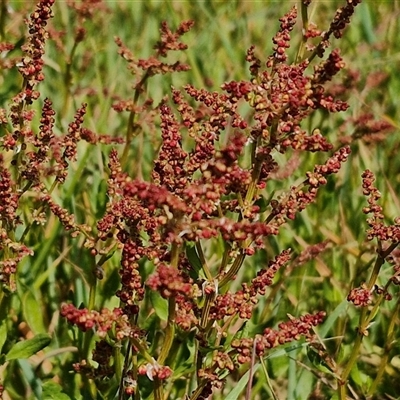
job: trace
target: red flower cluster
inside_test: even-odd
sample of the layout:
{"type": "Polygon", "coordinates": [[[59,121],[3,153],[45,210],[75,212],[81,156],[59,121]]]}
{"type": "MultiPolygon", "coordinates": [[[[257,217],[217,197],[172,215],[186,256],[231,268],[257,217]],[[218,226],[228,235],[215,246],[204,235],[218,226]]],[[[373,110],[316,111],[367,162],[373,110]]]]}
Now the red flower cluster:
{"type": "Polygon", "coordinates": [[[18,66],[20,72],[24,81],[22,90],[13,98],[9,115],[14,131],[2,138],[2,145],[7,150],[13,149],[17,154],[13,161],[15,166],[20,155],[26,148],[25,138],[29,142],[33,135],[31,130],[29,124],[33,117],[33,110],[26,109],[23,105],[29,105],[40,96],[40,93],[34,89],[37,83],[43,80],[44,76],[42,70],[44,62],[43,59],[45,42],[48,36],[47,32],[45,29],[48,21],[52,16],[52,12],[51,8],[56,0],[41,0],[27,22],[28,28],[27,42],[21,47],[25,54],[18,66]]]}
{"type": "Polygon", "coordinates": [[[330,25],[329,29],[322,33],[321,41],[315,49],[314,53],[321,57],[324,55],[325,50],[329,45],[329,40],[332,35],[336,38],[341,38],[344,30],[349,23],[350,23],[350,19],[354,12],[357,5],[361,3],[361,0],[347,0],[347,4],[337,10],[333,20],[330,25]]]}
{"type": "Polygon", "coordinates": [[[9,229],[20,222],[17,216],[16,212],[18,208],[19,196],[15,193],[13,189],[14,183],[8,170],[5,166],[3,156],[4,155],[0,154],[0,220],[5,227],[9,229]]]}
{"type": "Polygon", "coordinates": [[[290,47],[290,32],[292,31],[297,19],[297,7],[294,6],[288,14],[283,17],[279,19],[280,23],[280,28],[278,32],[273,39],[274,47],[274,52],[270,59],[271,67],[272,63],[280,62],[284,63],[287,59],[286,49],[290,47]]]}
{"type": "Polygon", "coordinates": [[[179,126],[169,107],[164,104],[161,107],[161,119],[162,145],[156,162],[153,169],[152,176],[153,180],[157,185],[164,186],[172,192],[180,193],[184,187],[186,187],[188,178],[185,171],[184,166],[187,154],[181,147],[181,142],[182,138],[179,130],[179,126]]]}
{"type": "Polygon", "coordinates": [[[192,290],[192,282],[185,282],[185,280],[176,268],[167,265],[162,263],[157,266],[156,272],[151,276],[147,279],[146,285],[151,289],[160,293],[162,297],[167,298],[171,297],[175,297],[179,294],[189,296],[192,290]]]}
{"type": "Polygon", "coordinates": [[[258,302],[257,295],[265,295],[266,288],[270,286],[277,271],[290,260],[290,250],[285,250],[272,261],[269,262],[268,267],[259,271],[256,277],[252,280],[250,286],[243,282],[241,290],[235,293],[227,293],[217,296],[210,311],[210,318],[217,320],[223,319],[224,317],[234,315],[239,315],[240,318],[246,319],[250,319],[255,306],[258,302]]]}
{"type": "Polygon", "coordinates": [[[156,378],[161,379],[159,380],[164,380],[171,376],[173,371],[168,366],[164,366],[160,365],[154,360],[154,362],[152,363],[148,363],[145,365],[141,365],[138,369],[139,376],[140,375],[147,375],[148,378],[152,381],[156,378]]]}
{"type": "Polygon", "coordinates": [[[10,239],[7,234],[8,233],[4,228],[0,228],[0,250],[2,253],[4,249],[8,249],[7,255],[4,259],[0,261],[0,281],[4,286],[8,290],[12,292],[16,290],[16,286],[15,279],[12,278],[17,270],[17,266],[22,259],[27,256],[31,256],[35,253],[24,244],[18,243],[10,239]]]}
{"type": "Polygon", "coordinates": [[[69,213],[68,210],[64,209],[55,203],[52,198],[48,195],[41,195],[41,201],[47,204],[54,215],[56,215],[66,231],[71,231],[71,235],[74,237],[79,233],[79,229],[75,221],[75,216],[69,213]]]}
{"type": "Polygon", "coordinates": [[[68,125],[68,132],[63,140],[62,145],[64,149],[63,153],[60,159],[56,159],[58,165],[59,164],[57,176],[57,180],[61,183],[64,183],[67,176],[68,166],[68,161],[74,161],[76,157],[76,146],[82,137],[80,132],[83,122],[86,111],[86,104],[82,104],[81,108],[78,109],[74,117],[74,121],[68,125]]]}
{"type": "Polygon", "coordinates": [[[61,315],[66,318],[69,323],[77,326],[80,330],[84,332],[91,329],[94,329],[100,338],[104,338],[111,329],[115,329],[115,337],[117,341],[119,341],[126,337],[133,337],[138,338],[143,336],[143,333],[137,328],[131,326],[127,317],[120,308],[115,308],[112,311],[106,308],[102,309],[101,312],[85,309],[78,309],[71,304],[64,304],[61,308],[61,315]]]}
{"type": "Polygon", "coordinates": [[[363,194],[368,197],[368,207],[363,207],[363,212],[366,214],[372,214],[372,217],[367,219],[367,222],[370,227],[367,231],[367,236],[368,240],[376,238],[382,241],[389,241],[393,243],[400,243],[400,218],[396,219],[393,225],[386,226],[382,221],[384,218],[382,206],[378,205],[378,201],[382,195],[374,185],[375,178],[372,172],[367,170],[362,174],[363,182],[362,186],[363,188],[363,194]]]}
{"type": "Polygon", "coordinates": [[[400,248],[399,250],[398,248],[393,250],[389,256],[388,255],[387,260],[390,264],[394,265],[393,266],[394,273],[391,279],[392,283],[396,285],[400,285],[400,248]]]}
{"type": "Polygon", "coordinates": [[[363,138],[367,142],[375,142],[383,140],[386,136],[387,133],[392,132],[395,128],[391,123],[385,120],[375,120],[373,115],[370,113],[364,113],[352,121],[355,127],[355,130],[352,135],[352,139],[363,138]]]}
{"type": "Polygon", "coordinates": [[[253,339],[249,338],[243,339],[234,339],[231,344],[231,345],[238,354],[237,361],[241,364],[248,362],[251,360],[252,349],[254,344],[257,356],[262,356],[265,352],[267,350],[275,347],[295,340],[299,340],[300,336],[304,336],[309,340],[311,340],[313,336],[311,332],[314,327],[322,323],[325,317],[325,312],[320,312],[313,314],[307,314],[297,319],[291,316],[289,321],[280,323],[277,330],[276,329],[266,328],[262,334],[253,339]]]}
{"type": "Polygon", "coordinates": [[[22,48],[26,55],[22,60],[19,70],[23,76],[26,83],[25,97],[24,100],[28,105],[39,95],[32,92],[33,88],[36,84],[44,79],[44,76],[42,70],[44,62],[42,58],[44,54],[44,48],[45,42],[48,37],[48,33],[45,29],[47,22],[52,16],[52,7],[55,1],[56,0],[41,0],[38,4],[35,11],[30,16],[28,27],[29,32],[28,41],[22,48]]]}
{"type": "Polygon", "coordinates": [[[144,82],[148,77],[158,74],[164,74],[172,72],[179,72],[186,71],[191,68],[189,66],[178,61],[174,64],[170,64],[160,61],[160,58],[165,58],[169,51],[180,50],[182,51],[187,49],[187,45],[181,42],[180,41],[180,37],[189,31],[193,25],[193,21],[185,21],[180,24],[175,33],[171,31],[166,22],[162,24],[160,29],[161,39],[155,46],[156,54],[146,59],[141,59],[137,60],[129,49],[125,46],[120,38],[116,36],[115,41],[119,49],[118,53],[126,60],[128,61],[128,69],[132,70],[132,73],[136,75],[141,76],[135,85],[135,89],[141,89],[144,82]],[[145,71],[145,75],[138,74],[140,69],[145,71]]]}
{"type": "Polygon", "coordinates": [[[348,301],[353,303],[356,306],[367,306],[372,303],[372,292],[367,288],[365,284],[360,287],[352,289],[347,297],[348,301]]]}
{"type": "Polygon", "coordinates": [[[293,262],[293,266],[298,266],[302,265],[311,260],[314,259],[320,254],[330,247],[331,243],[328,239],[322,242],[308,247],[300,254],[295,258],[293,262]]]}

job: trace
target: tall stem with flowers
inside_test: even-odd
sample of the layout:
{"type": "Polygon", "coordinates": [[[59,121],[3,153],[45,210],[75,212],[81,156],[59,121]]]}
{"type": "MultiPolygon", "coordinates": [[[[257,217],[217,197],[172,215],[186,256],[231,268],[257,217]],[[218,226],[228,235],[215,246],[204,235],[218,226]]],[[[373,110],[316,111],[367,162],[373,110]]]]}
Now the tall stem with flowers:
{"type": "MultiPolygon", "coordinates": [[[[324,322],[326,311],[318,309],[301,316],[290,316],[276,327],[265,327],[258,334],[246,335],[245,325],[256,314],[258,301],[269,291],[276,275],[287,266],[302,262],[299,258],[292,260],[291,248],[282,249],[257,270],[243,272],[247,260],[267,247],[268,240],[317,199],[318,192],[349,158],[350,146],[333,146],[317,125],[305,130],[303,122],[316,112],[335,113],[346,111],[349,104],[332,96],[325,86],[345,67],[338,48],[326,53],[332,37],[340,38],[360,0],[348,0],[336,13],[328,28],[322,32],[308,20],[308,8],[311,1],[301,0],[302,37],[296,54],[290,56],[291,36],[298,20],[298,8],[293,6],[280,20],[279,30],[273,38],[273,52],[264,62],[258,57],[254,45],[248,49],[249,79],[222,83],[220,91],[211,91],[188,84],[181,90],[175,88],[154,108],[152,99],[144,99],[147,82],[155,75],[187,71],[189,66],[180,62],[168,63],[165,58],[173,51],[184,51],[187,47],[180,39],[194,26],[192,21],[182,22],[174,32],[165,22],[160,29],[161,37],[152,56],[146,59],[136,59],[120,38],[115,39],[119,54],[126,60],[135,80],[133,98],[114,103],[113,110],[129,113],[124,139],[98,135],[83,126],[87,105],[78,108],[65,136],[58,138],[53,133],[55,112],[49,99],[44,99],[39,132],[35,136],[29,128],[32,117],[28,106],[41,95],[33,89],[43,78],[41,68],[47,21],[54,1],[41,0],[29,21],[30,34],[20,72],[24,78],[22,91],[14,98],[10,111],[12,132],[2,137],[2,148],[15,152],[9,167],[0,157],[0,245],[6,258],[1,263],[1,281],[11,292],[15,290],[15,275],[18,262],[33,252],[24,244],[34,224],[43,220],[48,209],[73,236],[83,236],[83,247],[89,251],[93,260],[89,300],[87,305],[62,304],[60,314],[86,336],[78,347],[79,361],[73,365],[74,370],[84,376],[91,395],[101,388],[105,380],[112,381],[119,399],[147,397],[162,400],[179,396],[192,400],[207,399],[240,371],[252,368],[256,358],[264,358],[272,348],[303,338],[311,347],[318,348],[315,327],[324,322]],[[78,142],[82,139],[90,143],[123,144],[121,152],[113,147],[108,156],[107,204],[105,213],[92,228],[76,223],[74,215],[57,205],[52,195],[56,187],[65,183],[69,164],[76,159],[78,142]],[[302,180],[276,197],[273,191],[278,169],[278,156],[291,153],[326,153],[326,161],[306,173],[302,180]],[[140,161],[134,159],[132,145],[136,137],[143,134],[143,124],[149,121],[155,126],[155,109],[160,117],[161,142],[148,182],[138,173],[140,161]],[[96,309],[97,282],[107,274],[108,262],[116,251],[120,258],[119,287],[114,295],[119,307],[96,309]],[[36,191],[40,205],[18,239],[16,233],[18,202],[28,189],[36,191]],[[187,359],[185,370],[176,360],[187,359]]],[[[379,223],[381,217],[371,173],[367,170],[363,176],[364,193],[370,196],[368,213],[372,213],[369,236],[379,238],[378,257],[368,284],[351,291],[347,300],[363,308],[353,351],[341,367],[332,367],[340,399],[345,399],[348,378],[357,358],[359,348],[380,303],[389,296],[386,286],[378,291],[379,298],[372,310],[366,308],[371,302],[371,294],[381,267],[399,243],[398,222],[388,228],[379,223]]],[[[326,242],[313,248],[312,258],[325,249],[326,242]]],[[[73,48],[84,39],[82,27],[73,48]]],[[[88,12],[74,4],[75,9],[83,15],[88,12]]],[[[251,397],[251,377],[246,396],[251,397]]],[[[327,360],[326,349],[319,347],[327,360]]]]}

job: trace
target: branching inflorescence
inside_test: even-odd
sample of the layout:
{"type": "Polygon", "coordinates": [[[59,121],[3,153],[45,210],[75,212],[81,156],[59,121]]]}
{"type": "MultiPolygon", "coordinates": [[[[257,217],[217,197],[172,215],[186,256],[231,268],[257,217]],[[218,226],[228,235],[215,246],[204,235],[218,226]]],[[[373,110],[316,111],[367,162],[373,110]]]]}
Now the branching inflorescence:
{"type": "MultiPolygon", "coordinates": [[[[250,283],[243,282],[240,291],[229,290],[246,258],[262,248],[267,237],[278,234],[281,226],[314,201],[319,188],[327,183],[327,176],[337,173],[350,154],[349,146],[340,148],[322,165],[317,165],[299,184],[269,203],[269,210],[262,212],[256,203],[264,191],[268,191],[272,175],[277,166],[274,155],[291,149],[309,152],[330,152],[333,147],[318,129],[308,132],[302,127],[302,121],[318,109],[333,112],[345,111],[349,105],[325,93],[324,84],[335,76],[345,65],[338,50],[333,50],[329,56],[314,67],[314,73],[308,74],[312,56],[289,64],[290,33],[296,23],[297,11],[295,7],[281,20],[280,30],[273,39],[273,52],[264,65],[256,56],[254,46],[247,51],[251,80],[224,82],[221,92],[213,92],[188,85],[184,88],[186,95],[174,87],[171,98],[180,118],[164,100],[160,106],[162,144],[149,183],[138,179],[132,180],[124,173],[115,150],[110,153],[109,203],[106,214],[97,225],[99,237],[105,240],[114,235],[122,249],[121,268],[121,287],[116,294],[121,302],[121,309],[134,328],[140,319],[141,308],[152,290],[168,301],[168,315],[164,340],[158,351],[158,360],[146,358],[138,374],[147,371],[148,378],[155,379],[157,400],[162,398],[162,380],[168,378],[174,366],[167,354],[173,349],[174,332],[196,332],[197,348],[196,358],[198,387],[191,395],[191,399],[206,398],[214,387],[221,387],[225,369],[232,371],[236,365],[250,361],[251,350],[255,342],[257,356],[261,356],[269,349],[304,336],[310,340],[314,327],[322,322],[325,314],[321,311],[281,323],[277,330],[268,328],[256,338],[236,339],[209,357],[199,350],[220,345],[222,338],[230,334],[230,323],[237,318],[244,320],[250,319],[260,298],[272,284],[274,275],[291,260],[290,250],[285,250],[264,268],[254,273],[250,283]],[[210,262],[205,254],[210,242],[221,237],[226,245],[219,262],[210,262]],[[154,271],[146,280],[140,272],[144,260],[154,266],[154,271]],[[250,117],[242,117],[238,107],[246,102],[252,110],[250,117]],[[166,360],[170,362],[168,372],[158,374],[166,360]],[[229,128],[226,145],[221,138],[229,128]],[[200,102],[199,111],[192,105],[200,102]]],[[[166,65],[158,60],[168,51],[186,48],[177,39],[190,28],[191,23],[183,23],[174,35],[164,23],[161,30],[162,39],[156,47],[156,55],[147,60],[136,60],[118,38],[120,53],[129,63],[129,69],[144,69],[144,76],[137,78],[136,93],[142,90],[144,80],[156,73],[181,70],[180,64],[166,65]]],[[[320,56],[327,47],[330,34],[339,36],[356,4],[349,3],[336,17],[329,31],[321,35],[321,43],[315,50],[320,56]]],[[[134,116],[145,109],[137,107],[137,95],[131,102],[118,105],[121,110],[128,110],[134,116]]],[[[146,355],[148,347],[144,339],[139,337],[132,342],[136,351],[146,355]]],[[[127,141],[133,137],[128,130],[127,141]]]]}

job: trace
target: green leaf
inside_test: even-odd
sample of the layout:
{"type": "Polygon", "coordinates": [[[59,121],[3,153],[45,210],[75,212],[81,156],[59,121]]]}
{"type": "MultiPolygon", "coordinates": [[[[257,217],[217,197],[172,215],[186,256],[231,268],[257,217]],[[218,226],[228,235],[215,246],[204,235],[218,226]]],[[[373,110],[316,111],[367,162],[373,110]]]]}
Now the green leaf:
{"type": "Polygon", "coordinates": [[[186,255],[194,271],[190,271],[189,274],[192,279],[198,279],[200,272],[202,269],[202,264],[196,250],[195,243],[187,243],[186,246],[186,255]]]}
{"type": "Polygon", "coordinates": [[[262,213],[266,211],[274,195],[275,191],[273,191],[269,197],[268,199],[263,196],[261,196],[255,201],[255,205],[257,205],[260,209],[260,213],[262,213]]]}
{"type": "Polygon", "coordinates": [[[174,360],[175,366],[173,370],[173,379],[176,380],[184,376],[188,376],[195,371],[196,367],[193,361],[195,358],[196,349],[193,343],[193,339],[187,336],[183,339],[184,341],[184,345],[182,342],[182,346],[185,346],[185,349],[182,348],[182,353],[180,360],[174,360]],[[183,356],[186,355],[186,357],[183,356]]]}
{"type": "MultiPolygon", "coordinates": [[[[241,398],[240,395],[245,388],[248,383],[249,379],[249,371],[247,371],[242,377],[239,381],[234,387],[232,391],[226,396],[225,400],[236,400],[240,398],[241,398]]],[[[258,363],[254,365],[253,369],[253,373],[255,373],[258,369],[260,367],[260,363],[258,363]]]]}
{"type": "Polygon", "coordinates": [[[52,381],[48,381],[43,384],[43,388],[42,399],[45,400],[72,400],[69,396],[64,393],[62,393],[62,387],[58,384],[52,381]]]}
{"type": "Polygon", "coordinates": [[[6,322],[7,321],[3,320],[0,325],[0,352],[7,338],[7,327],[6,322]]]}
{"type": "Polygon", "coordinates": [[[377,39],[376,38],[375,30],[373,25],[371,12],[368,3],[365,3],[360,5],[359,9],[359,13],[361,18],[362,24],[361,22],[362,31],[364,35],[364,39],[370,44],[371,44],[375,43],[377,39]]]}
{"type": "Polygon", "coordinates": [[[343,314],[348,307],[349,304],[346,298],[345,298],[335,309],[329,316],[323,324],[323,325],[319,327],[318,331],[319,335],[321,338],[325,338],[327,335],[329,331],[333,326],[338,318],[343,314]]]}
{"type": "Polygon", "coordinates": [[[166,321],[168,318],[168,301],[162,297],[161,296],[158,292],[154,291],[150,291],[150,299],[155,311],[157,315],[161,320],[166,321]]]}
{"type": "Polygon", "coordinates": [[[16,343],[10,350],[6,356],[6,361],[17,359],[25,359],[30,357],[49,345],[51,341],[51,337],[46,334],[37,334],[34,338],[16,343]]]}
{"type": "Polygon", "coordinates": [[[351,371],[350,376],[357,386],[364,389],[370,386],[371,382],[371,378],[361,370],[360,371],[359,367],[355,364],[351,371]]]}
{"type": "Polygon", "coordinates": [[[96,208],[95,214],[96,212],[96,217],[100,219],[104,214],[105,212],[106,206],[108,199],[106,192],[107,194],[107,181],[103,178],[99,183],[98,185],[94,185],[92,186],[96,188],[96,191],[93,191],[94,198],[97,200],[96,205],[95,204],[96,208]]]}
{"type": "Polygon", "coordinates": [[[43,313],[41,307],[39,303],[31,291],[27,289],[23,296],[22,301],[23,313],[27,323],[34,334],[42,333],[46,332],[43,322],[43,313]]]}
{"type": "Polygon", "coordinates": [[[235,334],[232,339],[232,341],[236,339],[241,339],[244,337],[248,337],[249,335],[250,326],[249,321],[245,321],[243,324],[235,334]]]}

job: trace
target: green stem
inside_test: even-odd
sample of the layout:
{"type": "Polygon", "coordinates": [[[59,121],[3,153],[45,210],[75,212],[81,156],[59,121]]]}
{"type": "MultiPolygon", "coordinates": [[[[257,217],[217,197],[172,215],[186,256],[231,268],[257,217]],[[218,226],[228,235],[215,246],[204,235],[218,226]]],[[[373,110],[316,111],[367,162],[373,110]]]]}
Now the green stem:
{"type": "MultiPolygon", "coordinates": [[[[132,357],[132,364],[133,378],[137,383],[138,379],[138,375],[137,371],[138,365],[138,358],[136,353],[134,353],[132,357]]],[[[141,398],[140,391],[137,389],[135,393],[135,395],[134,400],[140,400],[141,398]]]]}
{"type": "Polygon", "coordinates": [[[278,400],[278,398],[274,391],[273,387],[270,380],[267,367],[263,358],[264,357],[260,357],[259,359],[265,376],[267,385],[270,392],[273,400],[278,400]]]}
{"type": "MultiPolygon", "coordinates": [[[[129,367],[130,361],[129,362],[130,356],[130,351],[132,346],[129,342],[125,356],[124,365],[122,368],[121,361],[122,356],[121,353],[121,346],[114,346],[115,369],[117,381],[119,381],[119,391],[118,400],[123,400],[124,396],[123,386],[124,384],[123,378],[125,377],[129,367]]],[[[137,380],[137,376],[135,368],[133,368],[134,374],[133,379],[137,380]]]]}
{"type": "Polygon", "coordinates": [[[1,0],[0,7],[0,37],[3,42],[5,39],[5,30],[6,18],[8,14],[8,8],[7,1],[5,0],[1,0]]]}
{"type": "Polygon", "coordinates": [[[202,381],[198,386],[189,399],[190,400],[197,400],[198,398],[201,394],[203,390],[206,385],[206,381],[202,381]]]}
{"type": "Polygon", "coordinates": [[[226,268],[228,264],[229,260],[229,255],[232,247],[229,243],[225,242],[225,249],[223,254],[221,263],[219,269],[218,274],[221,275],[226,268]]]}
{"type": "Polygon", "coordinates": [[[11,302],[11,297],[12,296],[8,295],[2,291],[0,291],[0,325],[7,320],[7,319],[9,315],[9,310],[11,302]]]}
{"type": "Polygon", "coordinates": [[[174,339],[175,329],[175,314],[176,302],[175,297],[170,297],[168,301],[168,317],[167,326],[165,330],[165,337],[162,348],[160,354],[158,358],[158,364],[163,365],[168,356],[174,339]]]}
{"type": "MultiPolygon", "coordinates": [[[[163,365],[168,356],[174,339],[175,331],[175,324],[176,302],[176,298],[171,296],[168,300],[168,315],[167,326],[165,330],[165,337],[163,345],[160,354],[158,358],[158,363],[163,365]]],[[[179,256],[179,247],[174,243],[171,249],[171,264],[174,268],[178,268],[179,256]]]]}
{"type": "Polygon", "coordinates": [[[372,289],[374,286],[378,277],[380,270],[385,261],[385,259],[381,256],[383,255],[378,255],[378,257],[373,268],[370,278],[367,284],[367,286],[368,290],[372,290],[372,289]]]}
{"type": "Polygon", "coordinates": [[[208,321],[209,312],[211,308],[211,305],[215,297],[215,293],[211,293],[211,294],[206,295],[205,303],[202,309],[202,313],[200,322],[200,326],[203,331],[206,328],[208,321]]]}
{"type": "Polygon", "coordinates": [[[133,109],[130,113],[128,121],[127,129],[126,134],[126,140],[124,148],[122,154],[120,162],[123,169],[126,167],[127,162],[131,143],[133,139],[140,131],[140,127],[135,124],[136,112],[135,108],[137,104],[140,95],[147,81],[150,76],[149,74],[149,70],[147,70],[143,77],[137,85],[135,89],[133,100],[133,109]]]}
{"type": "Polygon", "coordinates": [[[134,347],[137,348],[139,352],[148,363],[154,364],[155,361],[152,356],[148,353],[146,349],[139,340],[133,337],[131,337],[130,340],[134,347]]]}
{"type": "MultiPolygon", "coordinates": [[[[363,338],[367,333],[368,328],[371,321],[376,314],[380,304],[379,299],[373,308],[369,313],[366,307],[363,308],[360,315],[356,339],[353,345],[349,360],[348,360],[345,368],[340,376],[338,384],[338,394],[340,400],[346,400],[346,382],[359,356],[359,353],[363,338]]],[[[375,284],[381,268],[385,261],[385,258],[390,247],[385,252],[379,253],[369,280],[366,286],[368,290],[371,290],[375,284]]]]}
{"type": "Polygon", "coordinates": [[[95,299],[97,286],[97,282],[98,280],[93,276],[91,280],[92,280],[92,282],[90,286],[89,298],[88,309],[91,310],[95,308],[95,299]]]}
{"type": "Polygon", "coordinates": [[[242,265],[245,258],[244,250],[245,249],[241,248],[238,256],[237,256],[228,272],[223,276],[219,283],[218,288],[220,289],[230,282],[237,273],[242,265]]]}
{"type": "Polygon", "coordinates": [[[247,191],[246,196],[244,202],[245,207],[251,205],[254,198],[254,196],[256,192],[256,186],[257,186],[260,174],[263,161],[264,160],[256,160],[256,161],[253,168],[252,175],[252,180],[247,191]]]}
{"type": "Polygon", "coordinates": [[[357,336],[355,341],[352,347],[352,351],[349,359],[346,366],[341,375],[338,387],[339,391],[339,399],[346,400],[346,382],[349,375],[352,369],[358,358],[361,345],[363,339],[365,335],[365,328],[364,322],[366,317],[367,311],[365,307],[361,313],[359,326],[357,330],[357,336]]]}
{"type": "MultiPolygon", "coordinates": [[[[200,332],[203,336],[204,340],[207,338],[211,325],[208,324],[209,313],[216,294],[215,293],[211,293],[206,295],[205,303],[202,310],[199,327],[200,327],[200,332]]],[[[198,372],[203,366],[203,356],[200,350],[200,344],[198,340],[196,342],[196,357],[195,361],[196,367],[196,376],[198,376],[198,372]]]]}
{"type": "Polygon", "coordinates": [[[301,61],[304,55],[304,53],[307,41],[307,37],[305,35],[308,29],[309,24],[308,13],[308,7],[302,0],[301,3],[301,13],[303,29],[303,33],[301,42],[299,46],[298,52],[296,57],[296,61],[297,63],[301,61]]]}

